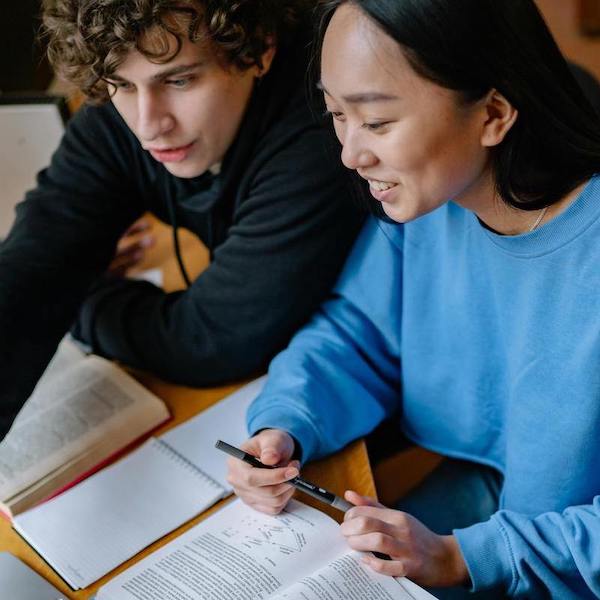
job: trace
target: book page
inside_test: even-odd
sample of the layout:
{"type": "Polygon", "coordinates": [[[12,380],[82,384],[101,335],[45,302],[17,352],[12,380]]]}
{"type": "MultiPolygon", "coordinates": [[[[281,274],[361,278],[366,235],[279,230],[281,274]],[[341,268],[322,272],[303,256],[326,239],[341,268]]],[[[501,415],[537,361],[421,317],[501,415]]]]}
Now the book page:
{"type": "Polygon", "coordinates": [[[416,597],[408,591],[402,584],[406,579],[398,581],[391,577],[382,575],[377,573],[361,563],[361,553],[350,552],[336,559],[315,573],[305,577],[282,593],[274,596],[272,600],[414,600],[434,597],[412,583],[412,587],[423,593],[416,597]]]}
{"type": "Polygon", "coordinates": [[[221,600],[228,598],[239,600],[260,600],[274,597],[299,578],[307,576],[329,561],[346,553],[347,546],[336,522],[322,512],[292,500],[286,510],[277,516],[269,516],[255,511],[237,499],[224,508],[123,573],[101,588],[97,595],[97,600],[221,600]]]}
{"type": "Polygon", "coordinates": [[[30,406],[14,425],[8,434],[0,444],[0,499],[4,500],[23,490],[36,481],[87,451],[103,440],[124,437],[114,435],[117,430],[126,433],[126,439],[119,440],[122,447],[169,417],[164,404],[146,389],[113,364],[99,357],[91,356],[68,366],[60,374],[46,378],[44,385],[36,387],[29,401],[30,406]]]}
{"type": "Polygon", "coordinates": [[[44,409],[49,400],[48,396],[41,393],[35,393],[38,388],[42,388],[51,380],[56,377],[61,375],[66,370],[81,361],[85,360],[86,355],[73,340],[69,336],[65,336],[60,343],[53,357],[39,380],[30,397],[23,406],[15,421],[17,424],[21,419],[27,418],[44,409]]]}
{"type": "Polygon", "coordinates": [[[16,517],[13,522],[15,528],[74,589],[86,587],[149,545],[207,508],[223,496],[225,490],[158,439],[153,438],[118,462],[102,470],[60,495],[16,517]]]}

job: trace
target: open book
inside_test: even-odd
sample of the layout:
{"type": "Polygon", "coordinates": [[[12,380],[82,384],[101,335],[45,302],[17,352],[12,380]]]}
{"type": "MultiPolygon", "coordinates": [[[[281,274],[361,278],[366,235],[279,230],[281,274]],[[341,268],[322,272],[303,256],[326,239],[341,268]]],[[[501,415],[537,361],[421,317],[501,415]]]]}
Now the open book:
{"type": "Polygon", "coordinates": [[[73,589],[85,588],[157,540],[200,513],[233,490],[226,480],[227,472],[226,456],[214,448],[214,441],[220,436],[239,444],[246,438],[245,415],[247,407],[263,387],[265,377],[253,382],[201,413],[157,438],[152,438],[128,455],[54,498],[21,514],[14,519],[13,526],[73,589]]]}
{"type": "Polygon", "coordinates": [[[65,338],[8,434],[0,444],[0,510],[10,518],[15,516],[53,495],[100,466],[112,455],[121,450],[168,419],[170,414],[164,403],[113,363],[96,356],[87,356],[69,339],[65,338]]]}
{"type": "Polygon", "coordinates": [[[236,500],[159,550],[125,571],[99,589],[95,600],[163,600],[167,598],[191,600],[222,600],[232,598],[243,600],[424,600],[434,597],[406,579],[396,579],[378,574],[361,563],[361,554],[349,548],[335,521],[320,511],[293,500],[279,516],[266,516],[236,500]]]}

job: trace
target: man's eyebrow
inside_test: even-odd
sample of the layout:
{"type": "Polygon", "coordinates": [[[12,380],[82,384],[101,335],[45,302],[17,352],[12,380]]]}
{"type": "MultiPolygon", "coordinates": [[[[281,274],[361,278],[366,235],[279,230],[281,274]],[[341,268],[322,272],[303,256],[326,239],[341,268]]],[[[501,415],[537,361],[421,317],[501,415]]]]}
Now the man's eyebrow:
{"type": "Polygon", "coordinates": [[[151,78],[154,81],[168,78],[179,75],[184,73],[195,69],[203,65],[205,61],[197,61],[197,62],[189,64],[182,65],[161,71],[153,75],[151,78]]]}
{"type": "MultiPolygon", "coordinates": [[[[163,70],[155,74],[150,79],[154,81],[165,79],[185,73],[204,65],[205,61],[199,61],[189,64],[181,65],[163,70]]],[[[106,78],[107,80],[117,82],[125,82],[128,80],[115,73],[106,78]]]]}
{"type": "MultiPolygon", "coordinates": [[[[378,92],[364,92],[360,93],[352,94],[341,97],[343,100],[351,104],[359,104],[375,102],[383,102],[387,101],[398,100],[399,96],[378,92]]],[[[330,95],[320,80],[317,84],[317,88],[322,91],[327,95],[330,95]]]]}

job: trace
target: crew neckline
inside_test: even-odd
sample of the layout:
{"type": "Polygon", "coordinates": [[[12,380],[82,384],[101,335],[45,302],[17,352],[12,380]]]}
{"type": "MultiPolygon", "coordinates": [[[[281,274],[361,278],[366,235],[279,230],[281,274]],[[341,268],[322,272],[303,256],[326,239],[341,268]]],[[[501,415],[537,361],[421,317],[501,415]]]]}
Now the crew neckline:
{"type": "Polygon", "coordinates": [[[511,236],[497,233],[481,224],[476,214],[470,211],[470,216],[475,229],[495,245],[512,254],[522,256],[534,256],[551,252],[564,245],[576,238],[600,216],[600,174],[595,174],[587,183],[581,192],[565,210],[533,231],[511,236]]]}

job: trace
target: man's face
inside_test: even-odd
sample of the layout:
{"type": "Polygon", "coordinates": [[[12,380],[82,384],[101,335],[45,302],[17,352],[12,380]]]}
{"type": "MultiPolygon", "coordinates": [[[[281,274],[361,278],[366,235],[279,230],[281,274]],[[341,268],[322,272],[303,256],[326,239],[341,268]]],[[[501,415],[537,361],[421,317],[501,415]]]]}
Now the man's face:
{"type": "Polygon", "coordinates": [[[173,175],[184,178],[191,178],[199,175],[222,160],[235,137],[251,95],[254,79],[259,73],[255,65],[243,72],[232,66],[226,68],[211,49],[185,39],[177,56],[167,63],[159,64],[151,62],[135,49],[130,52],[110,80],[109,92],[114,92],[112,102],[143,147],[173,175]]]}

